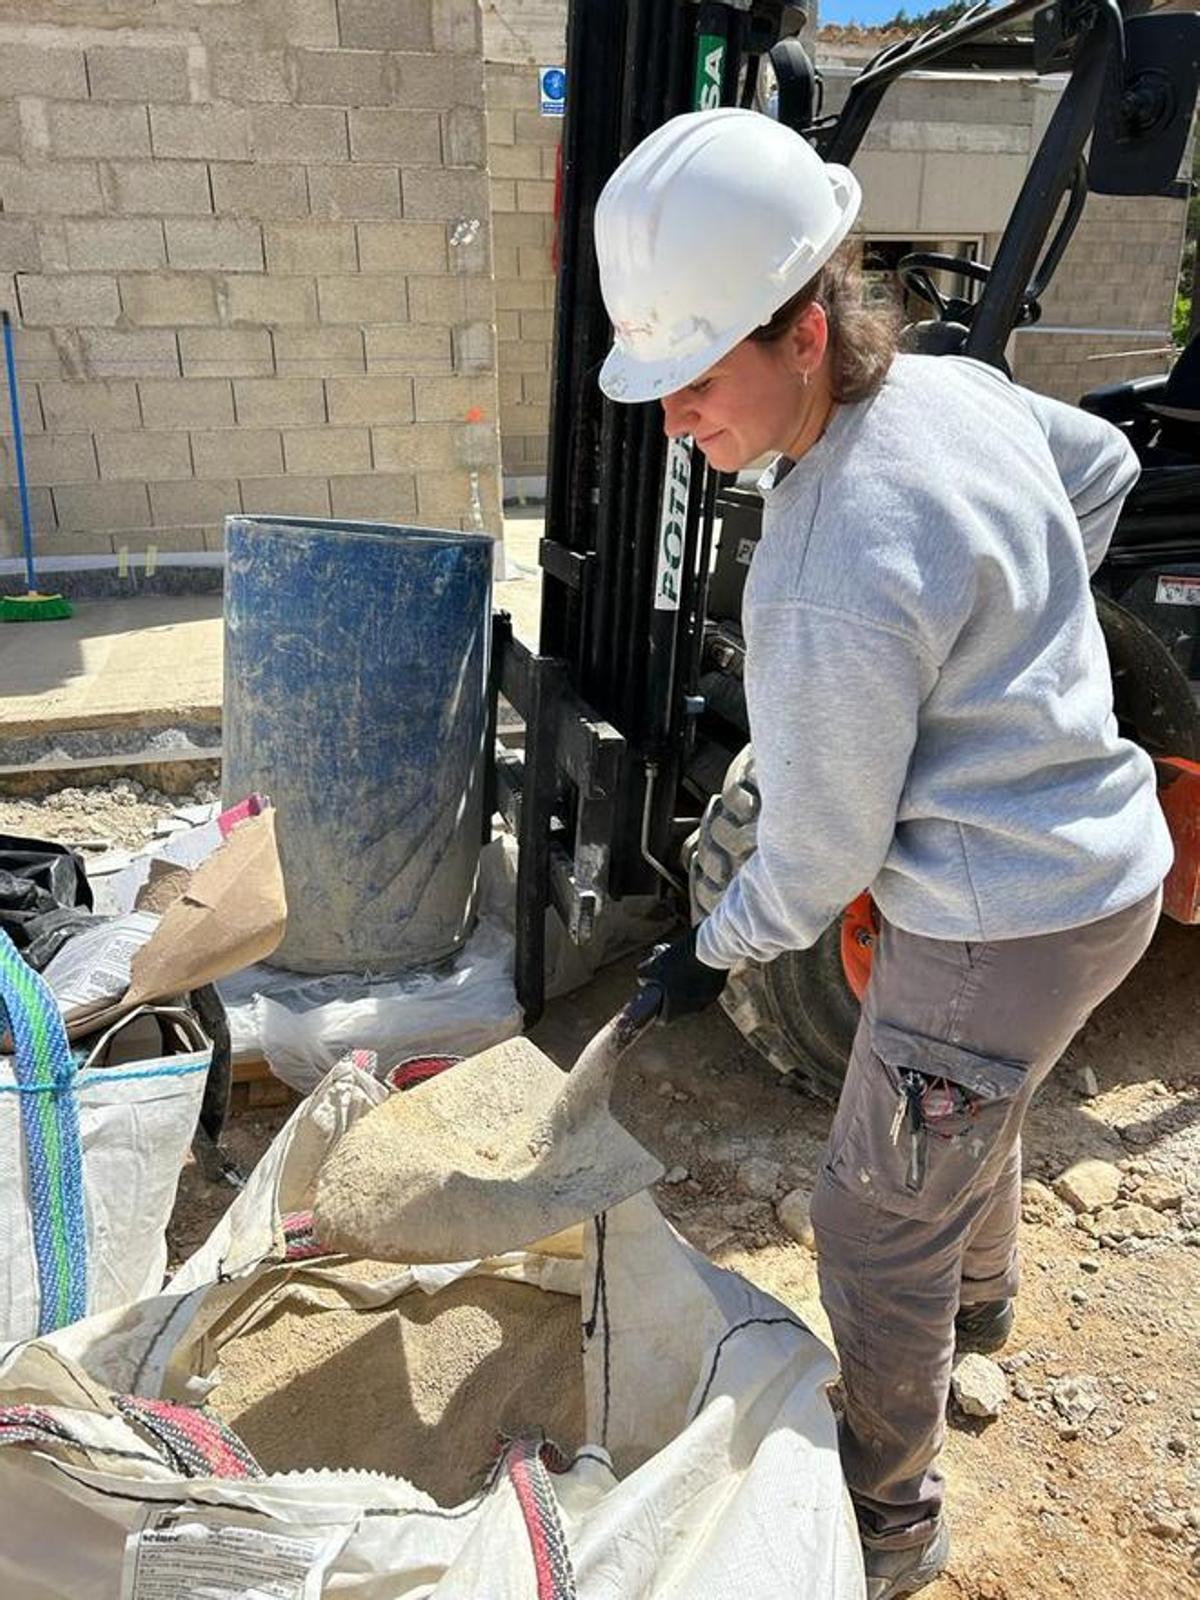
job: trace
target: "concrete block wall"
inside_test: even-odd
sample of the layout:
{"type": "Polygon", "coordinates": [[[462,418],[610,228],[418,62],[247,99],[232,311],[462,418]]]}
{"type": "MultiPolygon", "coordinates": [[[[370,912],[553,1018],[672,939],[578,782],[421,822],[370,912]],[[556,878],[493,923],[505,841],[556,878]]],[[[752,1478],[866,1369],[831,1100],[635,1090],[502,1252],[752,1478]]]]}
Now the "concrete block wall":
{"type": "Polygon", "coordinates": [[[548,427],[549,382],[555,287],[553,259],[555,168],[563,121],[539,114],[538,67],[523,62],[486,62],[487,131],[494,244],[501,450],[504,474],[510,481],[535,480],[545,475],[548,427]]]}
{"type": "MultiPolygon", "coordinates": [[[[15,317],[34,512],[40,546],[46,554],[218,548],[223,516],[236,510],[372,518],[501,531],[494,316],[479,0],[156,0],[7,1],[0,13],[0,301],[15,317]]],[[[6,406],[0,433],[0,554],[15,554],[20,540],[6,406]]]]}

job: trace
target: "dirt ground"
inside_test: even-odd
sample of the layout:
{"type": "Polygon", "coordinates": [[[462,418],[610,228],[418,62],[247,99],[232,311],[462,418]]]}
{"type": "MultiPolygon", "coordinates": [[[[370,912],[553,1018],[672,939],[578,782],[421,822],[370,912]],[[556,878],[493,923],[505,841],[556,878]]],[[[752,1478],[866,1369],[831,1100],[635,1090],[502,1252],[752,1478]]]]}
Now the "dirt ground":
{"type": "MultiPolygon", "coordinates": [[[[926,1591],[930,1600],[1160,1600],[1190,1592],[1200,1569],[1200,933],[1164,924],[1143,967],[1093,1020],[1039,1098],[1027,1125],[1024,1277],[1014,1336],[1000,1358],[1012,1392],[997,1421],[982,1424],[952,1410],[944,1457],[954,1550],[949,1573],[926,1591]],[[1124,1173],[1124,1193],[1167,1201],[1157,1238],[1098,1241],[1044,1185],[1087,1156],[1113,1163],[1124,1173]],[[1096,1406],[1086,1420],[1066,1416],[1053,1399],[1056,1381],[1087,1378],[1096,1406]]],[[[615,1102],[619,1117],[669,1168],[658,1203],[682,1233],[719,1263],[739,1270],[829,1337],[817,1294],[815,1259],[780,1226],[775,1201],[790,1191],[811,1189],[831,1111],[797,1094],[748,1048],[724,1017],[715,1013],[653,1033],[629,1061],[615,1102]]],[[[629,992],[630,970],[619,966],[550,1009],[533,1036],[564,1067],[629,992]]],[[[232,1195],[190,1169],[184,1175],[172,1231],[172,1257],[180,1260],[201,1241],[232,1195]]],[[[287,1115],[282,1110],[234,1118],[228,1143],[236,1160],[248,1167],[287,1115]]]]}
{"type": "MultiPolygon", "coordinates": [[[[1177,1600],[1200,1579],[1200,932],[1164,923],[1144,964],[1093,1019],[1039,1097],[1029,1119],[1025,1144],[1024,1281],[1013,1338],[1000,1358],[1011,1392],[997,1419],[984,1424],[952,1411],[944,1456],[953,1550],[950,1572],[925,1592],[931,1600],[1177,1600]],[[1120,1169],[1127,1219],[1078,1217],[1047,1188],[1072,1162],[1095,1157],[1120,1169]]],[[[817,1291],[815,1259],[781,1227],[777,1205],[787,1193],[812,1189],[831,1110],[798,1095],[755,1055],[720,1013],[652,1033],[623,1068],[616,1113],[669,1169],[658,1203],[681,1232],[718,1262],[744,1273],[828,1337],[817,1291]]],[[[533,1036],[561,1065],[569,1066],[588,1037],[627,997],[633,978],[621,965],[549,1009],[533,1036]]],[[[210,1183],[190,1164],[183,1173],[169,1241],[173,1265],[201,1243],[234,1195],[228,1182],[210,1183]]],[[[225,1141],[233,1161],[248,1171],[288,1115],[283,1107],[234,1116],[225,1141]]],[[[0,825],[52,832],[52,810],[13,815],[3,807],[0,825]]]]}

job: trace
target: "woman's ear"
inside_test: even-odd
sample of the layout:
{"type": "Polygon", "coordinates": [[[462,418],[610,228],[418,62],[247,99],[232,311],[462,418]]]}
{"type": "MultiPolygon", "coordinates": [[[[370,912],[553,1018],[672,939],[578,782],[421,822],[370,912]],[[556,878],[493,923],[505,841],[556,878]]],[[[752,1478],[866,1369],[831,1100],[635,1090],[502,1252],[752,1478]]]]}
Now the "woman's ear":
{"type": "Polygon", "coordinates": [[[804,309],[792,324],[785,338],[785,346],[789,368],[798,376],[811,375],[824,359],[829,340],[828,322],[824,308],[819,302],[813,302],[804,309]]]}

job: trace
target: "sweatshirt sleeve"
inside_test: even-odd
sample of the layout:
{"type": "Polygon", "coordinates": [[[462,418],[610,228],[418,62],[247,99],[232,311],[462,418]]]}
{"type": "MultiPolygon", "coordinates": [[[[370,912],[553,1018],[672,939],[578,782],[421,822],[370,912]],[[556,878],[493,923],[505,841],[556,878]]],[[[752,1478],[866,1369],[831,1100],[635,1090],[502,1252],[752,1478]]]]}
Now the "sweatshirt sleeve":
{"type": "Polygon", "coordinates": [[[1077,518],[1084,545],[1089,575],[1094,574],[1105,556],[1124,501],[1141,472],[1137,456],[1127,439],[1110,423],[1076,407],[1026,390],[1021,391],[1045,433],[1054,461],[1077,518]]]}
{"type": "Polygon", "coordinates": [[[889,851],[915,742],[920,704],[936,680],[937,666],[919,643],[898,631],[803,600],[756,607],[747,695],[761,801],[756,848],[698,933],[697,954],[707,965],[726,969],[742,959],[770,960],[783,951],[810,947],[850,900],[874,881],[889,851]]]}

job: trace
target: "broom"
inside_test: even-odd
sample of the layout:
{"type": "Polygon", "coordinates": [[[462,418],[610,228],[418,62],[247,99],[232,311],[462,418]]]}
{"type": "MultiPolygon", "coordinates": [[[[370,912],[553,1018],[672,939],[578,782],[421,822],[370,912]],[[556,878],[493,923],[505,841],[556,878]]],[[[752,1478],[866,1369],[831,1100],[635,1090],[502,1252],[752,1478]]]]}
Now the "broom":
{"type": "Polygon", "coordinates": [[[31,516],[25,465],[23,435],[21,425],[11,320],[8,310],[2,310],[3,336],[22,522],[23,546],[27,586],[27,594],[15,596],[0,596],[0,621],[40,621],[65,618],[72,616],[72,607],[62,595],[40,593],[37,588],[31,516]]]}

